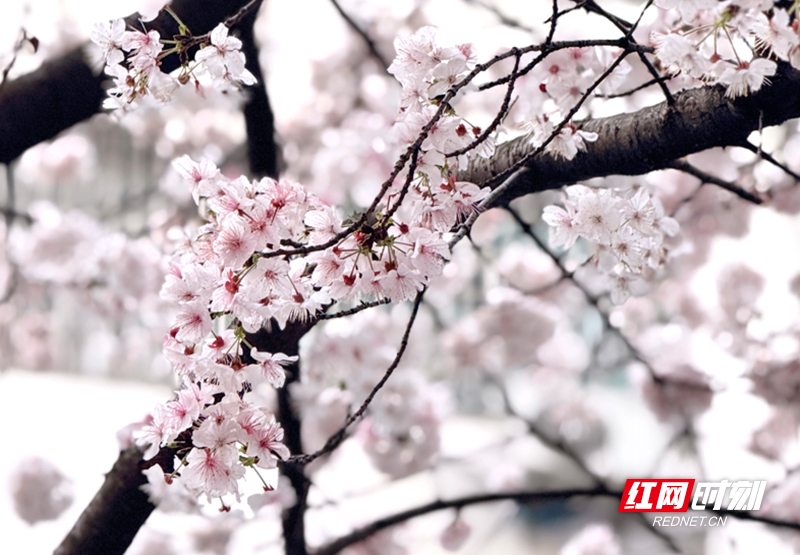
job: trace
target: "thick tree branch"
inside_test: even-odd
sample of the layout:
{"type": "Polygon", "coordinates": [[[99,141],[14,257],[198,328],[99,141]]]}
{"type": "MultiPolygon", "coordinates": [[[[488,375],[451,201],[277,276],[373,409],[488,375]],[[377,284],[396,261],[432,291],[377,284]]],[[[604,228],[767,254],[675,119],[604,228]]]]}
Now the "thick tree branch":
{"type": "MultiPolygon", "coordinates": [[[[669,167],[673,161],[687,155],[715,147],[740,146],[750,133],[764,126],[776,125],[800,116],[800,73],[783,63],[772,84],[751,95],[731,100],[725,97],[724,86],[708,86],[675,94],[675,103],[671,108],[666,102],[631,113],[584,121],[581,129],[598,133],[598,140],[587,145],[587,151],[581,152],[572,160],[557,159],[548,154],[540,154],[526,165],[528,171],[521,175],[508,190],[495,201],[494,206],[504,205],[515,198],[532,193],[555,188],[593,178],[611,175],[639,175],[669,167]]],[[[459,175],[459,179],[497,187],[505,172],[518,161],[534,151],[526,137],[521,137],[498,146],[495,155],[489,159],[477,158],[459,175]]]]}
{"type": "Polygon", "coordinates": [[[121,453],[101,488],[79,518],[73,528],[55,551],[53,555],[76,555],[89,554],[122,555],[127,549],[137,532],[155,508],[149,501],[147,495],[139,488],[148,482],[142,471],[142,452],[134,446],[121,453]]]}
{"type": "MultiPolygon", "coordinates": [[[[0,92],[0,163],[8,163],[16,159],[26,150],[42,141],[50,139],[75,124],[89,118],[100,110],[106,94],[103,87],[104,75],[86,64],[85,45],[76,48],[59,57],[47,61],[37,70],[6,84],[0,92]]],[[[196,36],[205,33],[247,4],[247,0],[174,0],[171,6],[196,36]]],[[[162,37],[171,37],[179,32],[177,24],[171,16],[162,12],[157,19],[146,24],[147,28],[158,30],[162,37]]],[[[179,66],[177,56],[168,56],[161,66],[167,73],[179,66]]],[[[137,22],[138,13],[126,18],[129,25],[140,26],[137,22]]]]}
{"type": "MultiPolygon", "coordinates": [[[[290,481],[297,496],[297,503],[283,513],[282,520],[286,554],[303,555],[307,553],[305,539],[304,519],[309,483],[302,466],[290,465],[282,465],[282,471],[290,481]]],[[[299,355],[299,341],[316,323],[295,321],[287,324],[286,328],[282,330],[274,329],[270,331],[263,329],[256,333],[248,335],[248,342],[260,351],[273,352],[282,352],[290,356],[299,355]]],[[[290,384],[300,381],[300,362],[287,366],[285,386],[278,390],[278,418],[284,430],[284,443],[291,453],[302,453],[300,416],[292,405],[289,389],[290,384]]]]}
{"type": "Polygon", "coordinates": [[[254,9],[243,18],[240,24],[240,38],[242,42],[242,50],[246,59],[246,67],[255,77],[258,83],[245,88],[247,99],[243,110],[245,119],[248,141],[248,157],[251,175],[255,177],[269,176],[276,179],[279,174],[279,148],[276,141],[275,132],[274,116],[271,108],[266,87],[266,81],[259,62],[259,49],[255,41],[254,25],[259,9],[263,2],[259,0],[254,9]]]}

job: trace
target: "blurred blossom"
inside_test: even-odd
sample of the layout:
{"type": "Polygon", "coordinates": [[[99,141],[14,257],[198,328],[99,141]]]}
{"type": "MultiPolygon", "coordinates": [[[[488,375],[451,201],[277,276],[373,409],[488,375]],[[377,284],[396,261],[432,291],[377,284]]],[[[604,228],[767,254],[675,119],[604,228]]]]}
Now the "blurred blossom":
{"type": "Polygon", "coordinates": [[[178,555],[173,545],[170,535],[162,532],[154,531],[152,528],[145,524],[137,533],[132,542],[125,555],[178,555]]]}
{"type": "Polygon", "coordinates": [[[143,21],[149,21],[156,18],[161,9],[171,3],[171,0],[138,0],[137,4],[137,9],[143,21]]]}
{"type": "Polygon", "coordinates": [[[789,445],[796,445],[798,440],[798,416],[796,412],[785,409],[777,409],[764,425],[754,432],[749,448],[755,453],[770,459],[781,460],[782,456],[787,449],[789,445]]]}
{"type": "Polygon", "coordinates": [[[756,368],[751,376],[756,394],[764,398],[771,404],[778,406],[783,406],[797,410],[800,399],[800,361],[794,360],[786,364],[767,368],[756,368]]]}
{"type": "Polygon", "coordinates": [[[481,364],[488,369],[499,371],[521,366],[534,360],[537,347],[547,341],[555,332],[557,312],[554,307],[533,297],[527,297],[515,290],[498,288],[487,293],[487,304],[481,307],[469,317],[464,319],[446,334],[445,341],[450,351],[456,359],[465,366],[481,364]]]}
{"type": "Polygon", "coordinates": [[[560,555],[621,555],[622,552],[616,535],[611,527],[605,524],[590,524],[570,540],[561,550],[560,555]]]}
{"type": "Polygon", "coordinates": [[[69,133],[49,143],[41,143],[26,151],[22,157],[18,168],[19,176],[23,182],[46,186],[75,184],[86,180],[95,168],[96,162],[96,151],[94,145],[83,135],[75,133],[69,133]]]}
{"type": "Polygon", "coordinates": [[[525,247],[518,244],[511,244],[504,250],[497,264],[497,268],[500,274],[511,286],[520,290],[525,293],[530,293],[542,288],[553,284],[561,277],[561,273],[549,257],[538,249],[525,247]]]}
{"type": "Polygon", "coordinates": [[[274,490],[258,494],[255,494],[247,498],[247,503],[256,514],[264,506],[274,505],[283,510],[293,507],[297,502],[297,498],[296,493],[288,477],[282,474],[279,478],[278,483],[274,490]]]}
{"type": "Polygon", "coordinates": [[[19,517],[31,525],[41,521],[52,520],[56,519],[73,503],[74,497],[71,481],[65,476],[49,461],[38,457],[32,457],[20,461],[10,476],[10,489],[15,509],[19,517]]]}
{"type": "Polygon", "coordinates": [[[737,321],[741,324],[746,324],[750,316],[754,311],[756,302],[764,289],[765,277],[743,264],[735,265],[724,269],[718,280],[719,295],[720,305],[729,319],[737,321]]]}
{"type": "Polygon", "coordinates": [[[644,399],[661,421],[667,421],[678,418],[682,421],[697,416],[709,408],[713,397],[713,393],[708,384],[708,379],[705,375],[688,365],[681,365],[664,372],[658,372],[655,377],[650,375],[645,368],[638,366],[638,380],[643,391],[644,399]]]}
{"type": "Polygon", "coordinates": [[[577,399],[572,399],[565,401],[558,401],[547,408],[536,420],[537,425],[547,437],[566,443],[573,450],[584,455],[596,450],[604,445],[606,438],[606,427],[598,415],[581,400],[577,399]]]}
{"type": "Polygon", "coordinates": [[[192,538],[195,550],[211,553],[215,555],[226,555],[231,538],[234,533],[236,526],[240,524],[239,520],[231,515],[225,515],[225,517],[213,519],[211,518],[206,519],[192,532],[192,538]]]}
{"type": "Polygon", "coordinates": [[[52,314],[37,312],[27,312],[18,316],[10,325],[10,337],[14,354],[13,358],[14,364],[22,368],[37,370],[53,369],[54,365],[54,360],[52,329],[52,314]]]}
{"type": "Polygon", "coordinates": [[[342,551],[343,555],[407,555],[408,552],[394,537],[397,527],[387,528],[372,534],[360,542],[348,547],[342,551]]]}
{"type": "Polygon", "coordinates": [[[768,483],[768,488],[764,496],[759,513],[775,519],[791,522],[796,522],[800,521],[800,473],[795,471],[790,474],[782,481],[778,483],[772,488],[768,483]]]}
{"type": "Polygon", "coordinates": [[[65,214],[52,204],[46,201],[38,201],[30,206],[29,212],[35,221],[28,231],[17,227],[13,228],[10,239],[12,256],[26,277],[32,281],[51,282],[62,284],[73,283],[83,285],[88,285],[97,272],[98,254],[94,249],[94,245],[102,236],[102,230],[96,222],[81,212],[75,211],[65,214]]]}
{"type": "Polygon", "coordinates": [[[471,528],[459,514],[452,523],[445,528],[440,537],[440,542],[443,548],[448,551],[456,551],[460,550],[469,538],[471,532],[471,528]]]}

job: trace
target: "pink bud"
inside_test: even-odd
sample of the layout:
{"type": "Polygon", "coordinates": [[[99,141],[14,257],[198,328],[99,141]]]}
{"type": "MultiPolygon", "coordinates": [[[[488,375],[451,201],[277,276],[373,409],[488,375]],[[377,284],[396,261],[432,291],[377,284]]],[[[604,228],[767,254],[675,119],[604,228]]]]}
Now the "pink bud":
{"type": "Polygon", "coordinates": [[[471,531],[470,527],[458,516],[442,533],[440,540],[442,546],[445,550],[452,551],[457,551],[466,543],[471,531]]]}

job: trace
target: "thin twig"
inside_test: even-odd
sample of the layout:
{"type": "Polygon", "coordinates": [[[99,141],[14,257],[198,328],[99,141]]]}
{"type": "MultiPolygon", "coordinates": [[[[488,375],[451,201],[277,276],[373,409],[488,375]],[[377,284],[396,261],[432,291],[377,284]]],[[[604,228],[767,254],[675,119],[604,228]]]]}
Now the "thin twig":
{"type": "Polygon", "coordinates": [[[329,320],[353,315],[369,308],[378,306],[390,303],[392,299],[386,298],[375,301],[367,302],[363,302],[357,306],[350,309],[342,310],[338,312],[330,314],[321,314],[315,317],[316,320],[329,320]]]}
{"type": "Polygon", "coordinates": [[[747,191],[735,184],[721,179],[705,172],[683,160],[675,160],[668,166],[674,169],[678,170],[693,176],[705,183],[710,183],[718,186],[734,194],[747,201],[758,205],[763,203],[761,198],[747,191]]]}
{"type": "Polygon", "coordinates": [[[664,82],[670,80],[676,76],[674,74],[651,79],[642,84],[622,93],[610,94],[606,95],[600,94],[595,95],[596,97],[606,99],[611,99],[629,96],[633,94],[660,82],[664,82]]]}
{"type": "Polygon", "coordinates": [[[583,284],[576,280],[572,272],[569,272],[559,257],[555,255],[534,232],[531,226],[510,206],[506,206],[505,208],[518,224],[524,233],[530,237],[544,253],[548,255],[565,277],[569,279],[584,295],[586,299],[597,311],[607,329],[611,330],[619,337],[631,354],[633,358],[645,366],[653,380],[657,383],[663,383],[667,381],[656,373],[653,367],[624,334],[617,328],[611,325],[609,317],[604,310],[600,309],[599,298],[592,294],[583,284]]]}
{"type": "Polygon", "coordinates": [[[545,41],[546,45],[547,44],[551,43],[554,37],[559,17],[558,0],[552,0],[552,14],[549,20],[550,25],[547,37],[545,41]]]}
{"type": "Polygon", "coordinates": [[[622,493],[609,491],[604,488],[595,488],[542,492],[512,492],[483,494],[448,500],[438,500],[391,516],[376,520],[370,524],[336,540],[318,550],[315,555],[335,555],[348,546],[358,542],[381,530],[419,516],[446,509],[452,508],[459,509],[471,505],[508,500],[512,500],[521,503],[529,503],[571,499],[575,497],[612,497],[621,498],[622,493]]]}
{"type": "MultiPolygon", "coordinates": [[[[586,475],[590,477],[597,487],[609,491],[607,481],[591,470],[581,456],[566,443],[560,439],[550,437],[533,422],[523,417],[513,408],[505,384],[496,379],[495,384],[499,389],[507,413],[525,422],[529,432],[547,446],[565,456],[580,468],[586,475]]],[[[661,539],[674,553],[682,553],[682,551],[671,536],[652,526],[645,519],[643,513],[637,513],[638,517],[644,521],[646,529],[661,539]]]]}
{"type": "Polygon", "coordinates": [[[770,154],[764,151],[759,147],[748,141],[744,141],[740,146],[756,154],[764,160],[774,165],[789,175],[796,180],[800,182],[800,175],[793,171],[784,164],[777,160],[770,154]]]}
{"type": "Polygon", "coordinates": [[[14,45],[13,50],[12,58],[6,67],[2,70],[2,76],[0,79],[0,92],[5,87],[8,75],[17,61],[18,55],[26,41],[30,42],[33,47],[35,53],[38,49],[39,42],[37,37],[29,36],[24,28],[20,30],[21,35],[14,45]]]}
{"type": "Polygon", "coordinates": [[[490,12],[497,17],[500,23],[509,27],[516,28],[531,33],[535,30],[525,25],[501,12],[496,6],[487,3],[480,0],[464,0],[468,4],[474,4],[490,12]]]}
{"type": "Polygon", "coordinates": [[[366,44],[371,54],[380,62],[381,66],[384,70],[388,69],[391,62],[388,62],[378,50],[374,42],[368,34],[352,19],[348,13],[344,11],[337,0],[331,0],[331,2],[341,16],[347,23],[363,40],[366,44]]]}
{"type": "Polygon", "coordinates": [[[627,34],[628,38],[632,38],[633,34],[640,24],[645,13],[652,5],[654,0],[647,0],[645,5],[640,12],[638,17],[627,34]]]}
{"type": "Polygon", "coordinates": [[[579,111],[583,104],[591,95],[594,90],[609,76],[631,51],[625,49],[622,54],[615,59],[609,66],[587,89],[581,97],[558,125],[556,125],[546,140],[529,154],[523,157],[495,176],[480,185],[483,186],[488,186],[510,175],[512,175],[545,150],[547,146],[559,136],[562,129],[571,122],[572,117],[579,111]]]}
{"type": "Polygon", "coordinates": [[[313,453],[293,456],[285,462],[289,464],[304,465],[334,450],[341,444],[348,428],[362,417],[376,395],[385,384],[399,364],[407,347],[410,334],[426,289],[426,288],[417,293],[409,319],[399,347],[395,357],[381,379],[374,387],[356,412],[347,418],[343,426],[327,440],[324,446],[313,453]]]}
{"type": "Polygon", "coordinates": [[[500,109],[491,124],[476,139],[466,146],[455,151],[445,154],[445,158],[456,157],[471,151],[486,140],[495,130],[505,118],[508,113],[520,62],[521,54],[518,50],[506,93],[500,109]]]}
{"type": "MultiPolygon", "coordinates": [[[[602,8],[593,0],[588,0],[584,4],[584,9],[588,12],[595,13],[605,18],[620,30],[625,35],[625,39],[631,44],[638,44],[632,35],[641,20],[644,13],[651,5],[651,1],[649,0],[641,12],[637,20],[636,24],[632,24],[608,12],[602,8]]],[[[666,99],[667,104],[671,106],[675,104],[675,100],[672,94],[666,86],[657,70],[647,58],[644,52],[638,49],[637,54],[640,59],[661,89],[666,99]]]]}

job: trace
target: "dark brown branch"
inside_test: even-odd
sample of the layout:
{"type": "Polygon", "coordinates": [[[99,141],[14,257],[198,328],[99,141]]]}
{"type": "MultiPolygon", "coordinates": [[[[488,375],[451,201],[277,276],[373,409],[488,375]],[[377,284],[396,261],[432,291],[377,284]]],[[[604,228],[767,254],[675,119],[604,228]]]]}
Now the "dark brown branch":
{"type": "Polygon", "coordinates": [[[89,554],[120,555],[124,554],[137,532],[155,508],[150,502],[147,495],[139,488],[148,482],[142,471],[142,453],[134,446],[122,452],[106,478],[101,488],[81,515],[72,529],[55,551],[53,555],[78,555],[89,554]]]}
{"type": "Polygon", "coordinates": [[[240,38],[242,42],[242,51],[245,56],[247,69],[253,74],[257,81],[254,85],[244,88],[247,98],[243,111],[246,125],[247,137],[248,159],[251,173],[253,177],[261,177],[266,176],[274,178],[279,177],[279,148],[276,141],[274,117],[269,100],[266,85],[266,81],[259,62],[259,50],[255,41],[254,24],[263,0],[259,0],[247,14],[242,18],[240,26],[240,38]]]}
{"type": "Polygon", "coordinates": [[[669,164],[669,167],[683,172],[693,176],[699,179],[704,183],[710,183],[718,186],[749,202],[756,204],[762,204],[762,199],[754,194],[747,191],[735,184],[712,175],[705,172],[683,160],[676,160],[669,164]]]}
{"type": "Polygon", "coordinates": [[[746,141],[738,146],[740,146],[754,153],[764,160],[774,165],[796,180],[800,182],[800,175],[793,171],[784,164],[780,162],[770,154],[762,150],[760,146],[753,145],[750,141],[746,141]]]}
{"type": "MultiPolygon", "coordinates": [[[[725,97],[725,89],[721,86],[708,86],[675,94],[675,103],[671,108],[666,102],[631,113],[585,121],[581,126],[583,130],[598,133],[598,140],[587,145],[587,150],[568,161],[542,153],[524,165],[529,170],[495,201],[494,206],[506,204],[515,198],[536,192],[555,188],[593,178],[611,175],[640,175],[669,167],[674,160],[714,147],[741,145],[752,131],[758,129],[762,120],[764,126],[776,125],[800,116],[800,73],[784,63],[771,84],[750,95],[731,100],[725,97]]],[[[498,146],[495,155],[489,159],[474,159],[466,170],[459,173],[459,179],[480,184],[492,180],[535,150],[524,136],[498,146]]]]}
{"type": "MultiPolygon", "coordinates": [[[[103,84],[105,77],[88,66],[84,50],[87,44],[74,49],[59,57],[48,60],[38,69],[6,84],[0,92],[0,163],[8,163],[16,159],[26,150],[42,141],[50,139],[75,124],[89,118],[99,111],[106,95],[103,84]]],[[[175,0],[171,7],[195,34],[206,33],[226,18],[247,4],[246,0],[175,0]]],[[[147,28],[159,31],[162,37],[170,37],[178,33],[178,25],[172,17],[162,12],[155,20],[147,23],[147,28]]],[[[178,67],[178,56],[169,56],[163,60],[162,70],[169,72],[178,67]]],[[[131,25],[137,25],[138,13],[125,19],[131,25]]]]}
{"type": "Polygon", "coordinates": [[[33,223],[33,217],[26,213],[18,211],[11,207],[7,206],[0,206],[0,215],[6,218],[10,218],[12,220],[16,220],[16,219],[24,221],[27,225],[33,223]]]}
{"type": "MultiPolygon", "coordinates": [[[[282,472],[288,478],[297,497],[296,504],[282,513],[282,520],[286,555],[306,555],[307,551],[305,539],[304,517],[309,489],[309,482],[301,466],[283,465],[282,472]]],[[[284,443],[291,453],[302,453],[301,428],[300,417],[292,403],[289,390],[290,384],[300,381],[300,363],[296,362],[286,368],[286,381],[283,387],[277,390],[278,398],[278,418],[284,431],[284,443]]],[[[282,352],[290,356],[299,355],[299,340],[314,326],[313,322],[296,322],[291,322],[282,330],[274,329],[270,331],[263,329],[256,333],[247,335],[248,342],[260,351],[273,352],[282,352]]]]}
{"type": "Polygon", "coordinates": [[[349,546],[360,541],[381,530],[419,516],[450,508],[459,509],[472,505],[507,500],[511,500],[527,504],[569,499],[576,497],[597,497],[601,496],[621,498],[621,492],[613,492],[601,487],[597,488],[555,491],[547,492],[516,492],[484,494],[443,501],[439,500],[387,517],[375,521],[319,549],[315,555],[334,555],[349,546]]]}

